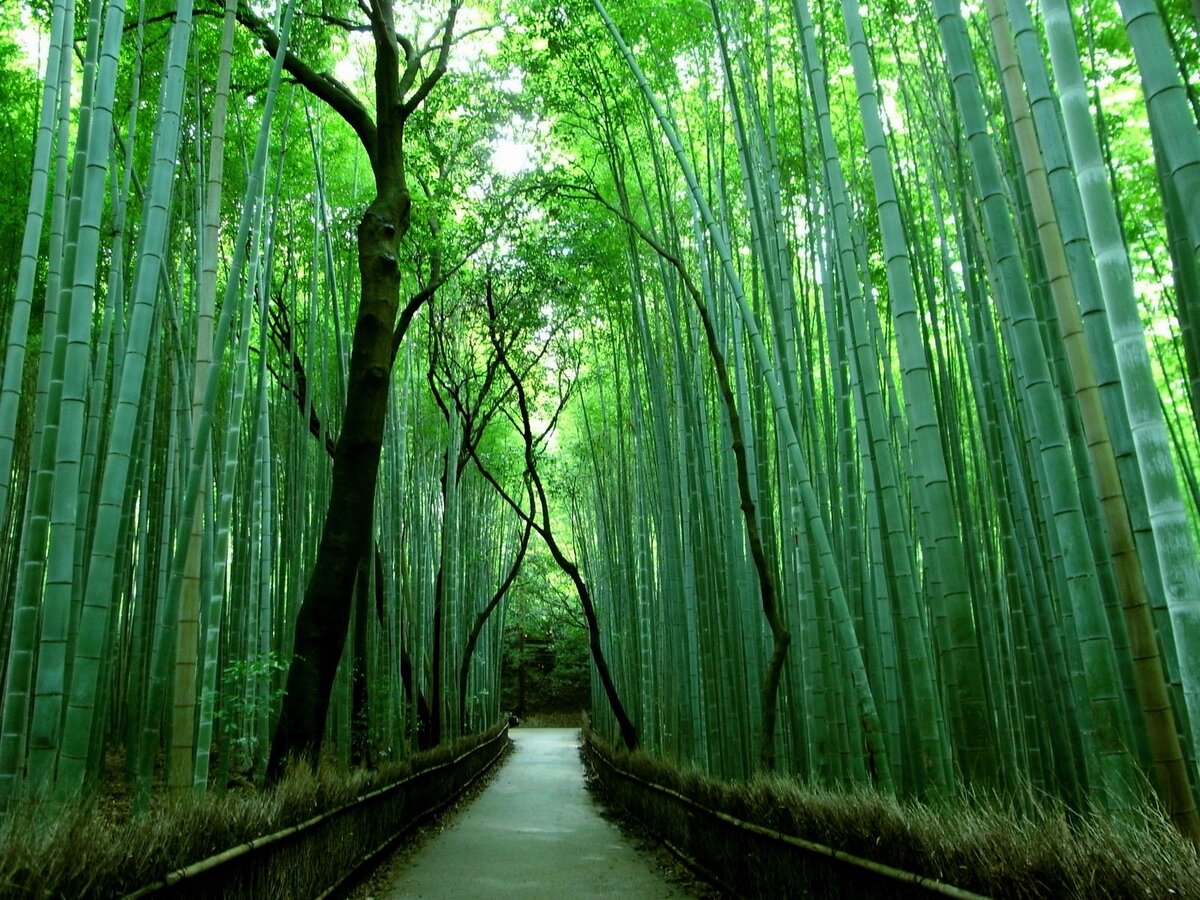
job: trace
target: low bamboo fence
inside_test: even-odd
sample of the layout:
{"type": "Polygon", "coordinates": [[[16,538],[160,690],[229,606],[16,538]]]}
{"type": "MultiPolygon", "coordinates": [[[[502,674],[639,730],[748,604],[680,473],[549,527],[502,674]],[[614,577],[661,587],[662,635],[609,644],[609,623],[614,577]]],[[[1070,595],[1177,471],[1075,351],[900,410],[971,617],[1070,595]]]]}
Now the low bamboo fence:
{"type": "Polygon", "coordinates": [[[409,831],[452,803],[500,759],[508,744],[507,726],[490,739],[452,759],[417,772],[344,805],[277,832],[251,840],[174,871],[126,896],[126,900],[146,897],[245,900],[320,898],[333,896],[374,865],[409,831]]]}
{"type": "Polygon", "coordinates": [[[671,788],[651,782],[621,767],[602,747],[589,739],[585,728],[584,756],[603,793],[655,836],[662,844],[696,873],[731,896],[745,898],[815,897],[842,898],[886,897],[890,900],[939,897],[960,900],[987,900],[983,895],[743,820],[704,805],[671,788]]]}

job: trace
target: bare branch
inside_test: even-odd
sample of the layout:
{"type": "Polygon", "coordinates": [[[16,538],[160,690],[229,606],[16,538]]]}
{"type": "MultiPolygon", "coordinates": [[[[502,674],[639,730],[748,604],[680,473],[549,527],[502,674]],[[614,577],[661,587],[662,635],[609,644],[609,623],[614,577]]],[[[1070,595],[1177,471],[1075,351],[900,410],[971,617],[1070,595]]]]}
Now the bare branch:
{"type": "Polygon", "coordinates": [[[404,51],[406,68],[416,58],[416,51],[411,41],[397,32],[396,37],[397,42],[404,51]]]}
{"type": "MultiPolygon", "coordinates": [[[[289,51],[285,51],[283,67],[306,89],[328,105],[349,124],[358,136],[372,161],[376,152],[376,127],[367,110],[350,89],[328,73],[318,73],[289,51]]],[[[267,53],[274,55],[279,51],[280,39],[270,25],[240,1],[237,11],[238,21],[258,38],[267,53]]]]}
{"type": "Polygon", "coordinates": [[[289,385],[282,373],[268,362],[268,368],[278,383],[292,395],[297,402],[301,415],[307,414],[309,431],[320,443],[331,458],[336,450],[336,441],[325,428],[310,398],[306,369],[295,347],[294,334],[286,305],[279,295],[274,295],[268,309],[268,329],[272,341],[281,355],[288,359],[292,370],[292,379],[289,385]]]}
{"type": "Polygon", "coordinates": [[[327,13],[322,12],[312,14],[313,17],[319,19],[327,24],[335,26],[349,32],[370,32],[370,24],[356,23],[348,19],[327,13]]]}
{"type": "Polygon", "coordinates": [[[433,297],[437,290],[453,277],[479,250],[487,241],[489,235],[485,235],[454,265],[444,270],[442,268],[440,247],[434,241],[431,256],[430,277],[420,290],[411,297],[399,315],[392,345],[392,359],[395,359],[405,335],[413,319],[422,306],[433,297]]]}
{"type": "MultiPolygon", "coordinates": [[[[453,0],[442,31],[442,39],[440,43],[438,58],[433,70],[426,76],[408,99],[403,102],[400,112],[401,120],[407,119],[421,104],[436,84],[446,72],[449,53],[454,37],[454,28],[458,12],[463,0],[453,0]]],[[[410,62],[401,81],[400,97],[404,96],[415,80],[420,68],[420,56],[410,62]]]]}
{"type": "MultiPolygon", "coordinates": [[[[495,22],[495,23],[480,26],[460,32],[454,38],[452,43],[456,45],[465,39],[476,34],[488,33],[504,27],[502,22],[495,22]]],[[[433,50],[433,45],[431,44],[426,50],[433,50]]]]}

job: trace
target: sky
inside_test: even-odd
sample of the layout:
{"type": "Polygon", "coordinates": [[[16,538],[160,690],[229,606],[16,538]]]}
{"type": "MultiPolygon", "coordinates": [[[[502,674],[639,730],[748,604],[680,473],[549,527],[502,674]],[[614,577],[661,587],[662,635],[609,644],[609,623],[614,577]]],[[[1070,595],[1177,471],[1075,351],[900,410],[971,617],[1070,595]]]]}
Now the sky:
{"type": "MultiPolygon", "coordinates": [[[[468,71],[496,54],[512,20],[502,15],[498,20],[493,14],[465,6],[460,12],[455,31],[460,36],[449,59],[449,71],[468,71]]],[[[532,169],[536,164],[538,152],[536,141],[544,128],[538,123],[515,118],[500,128],[491,142],[493,171],[502,176],[513,176],[532,169]]],[[[334,66],[333,74],[346,85],[351,86],[361,95],[369,95],[367,73],[373,56],[371,35],[360,32],[347,35],[345,55],[334,66]]],[[[418,42],[427,42],[440,16],[414,5],[413,22],[398,21],[397,26],[403,34],[418,34],[418,42]]],[[[501,89],[515,93],[522,89],[522,72],[514,68],[498,85],[501,89]]]]}
{"type": "Polygon", "coordinates": [[[44,75],[48,37],[45,31],[39,24],[34,22],[29,10],[22,6],[22,26],[14,35],[16,42],[24,52],[28,65],[37,72],[40,77],[44,75]]]}

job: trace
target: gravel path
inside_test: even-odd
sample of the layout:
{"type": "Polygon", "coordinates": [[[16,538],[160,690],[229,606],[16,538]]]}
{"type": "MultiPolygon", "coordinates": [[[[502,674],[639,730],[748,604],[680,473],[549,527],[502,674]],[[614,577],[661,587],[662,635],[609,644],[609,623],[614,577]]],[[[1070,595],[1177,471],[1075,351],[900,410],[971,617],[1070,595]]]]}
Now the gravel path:
{"type": "Polygon", "coordinates": [[[399,868],[390,887],[376,895],[382,898],[524,898],[676,898],[692,896],[665,879],[651,854],[632,848],[614,824],[605,820],[585,786],[578,751],[579,729],[517,729],[509,733],[517,746],[490,786],[438,835],[429,839],[399,868]]]}

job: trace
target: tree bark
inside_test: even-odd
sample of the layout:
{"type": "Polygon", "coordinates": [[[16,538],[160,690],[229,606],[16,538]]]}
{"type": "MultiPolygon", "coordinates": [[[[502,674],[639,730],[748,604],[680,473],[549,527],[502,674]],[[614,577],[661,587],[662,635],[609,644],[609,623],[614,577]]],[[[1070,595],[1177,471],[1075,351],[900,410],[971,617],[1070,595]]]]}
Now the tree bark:
{"type": "Polygon", "coordinates": [[[357,570],[371,543],[371,515],[377,483],[392,362],[393,330],[399,304],[398,238],[407,230],[411,205],[401,177],[399,185],[379,182],[380,194],[366,212],[358,229],[361,301],[352,344],[345,420],[334,453],[332,488],[315,564],[297,618],[294,650],[268,766],[268,779],[278,779],[288,758],[303,758],[315,765],[319,755],[333,682],[344,649],[357,570]]]}
{"type": "MultiPolygon", "coordinates": [[[[304,759],[315,766],[319,758],[334,678],[346,641],[356,575],[371,546],[371,525],[386,415],[389,386],[396,350],[413,315],[439,285],[439,272],[431,272],[427,285],[401,311],[398,248],[410,225],[412,203],[407,181],[404,136],[405,123],[445,73],[460,0],[451,0],[443,26],[427,47],[417,47],[397,34],[391,0],[377,0],[360,6],[368,18],[376,52],[374,81],[377,122],[353,93],[328,73],[318,73],[289,51],[283,65],[300,84],[338,113],[357,134],[369,157],[377,193],[357,227],[360,302],[352,342],[344,422],[334,450],[330,496],[314,567],[297,617],[294,648],[268,765],[268,779],[277,781],[289,760],[304,759]],[[434,65],[423,71],[423,60],[436,49],[434,65]]],[[[248,6],[240,5],[237,16],[270,53],[279,48],[278,36],[248,6]]]]}
{"type": "Polygon", "coordinates": [[[520,377],[508,357],[508,347],[497,332],[497,318],[491,282],[489,281],[485,297],[489,320],[489,335],[498,359],[508,376],[516,397],[519,410],[519,421],[515,423],[521,431],[525,451],[526,475],[541,507],[541,522],[533,515],[527,515],[517,502],[509,496],[482,464],[473,446],[470,451],[478,469],[512,509],[541,536],[557,565],[572,581],[584,612],[589,634],[589,646],[595,669],[627,749],[632,751],[638,748],[638,730],[625,710],[607,664],[600,641],[600,629],[590,592],[577,566],[565,555],[554,536],[551,526],[547,498],[536,464],[536,444],[527,394],[520,377]]]}
{"type": "Polygon", "coordinates": [[[353,646],[351,677],[351,733],[350,759],[352,765],[371,765],[371,747],[369,729],[368,640],[368,623],[370,604],[370,588],[368,574],[371,562],[364,556],[360,567],[355,590],[353,646]]]}

